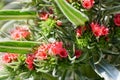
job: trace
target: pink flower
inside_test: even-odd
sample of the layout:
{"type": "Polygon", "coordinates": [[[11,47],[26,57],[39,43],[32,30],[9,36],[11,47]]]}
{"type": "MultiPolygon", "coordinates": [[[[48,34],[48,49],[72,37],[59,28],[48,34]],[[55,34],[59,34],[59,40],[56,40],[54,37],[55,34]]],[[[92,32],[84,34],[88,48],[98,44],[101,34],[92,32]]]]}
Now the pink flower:
{"type": "Polygon", "coordinates": [[[57,19],[57,24],[58,26],[62,26],[62,21],[58,20],[57,19]]]}
{"type": "Polygon", "coordinates": [[[120,26],[120,14],[116,14],[114,18],[114,21],[115,25],[120,26]]]}
{"type": "Polygon", "coordinates": [[[8,53],[6,53],[5,55],[4,53],[3,60],[6,64],[7,63],[11,62],[11,59],[8,53]]]}
{"type": "Polygon", "coordinates": [[[102,25],[101,27],[98,23],[93,23],[93,21],[90,25],[92,29],[93,34],[97,37],[104,36],[108,35],[109,29],[106,27],[102,25]]]}
{"type": "Polygon", "coordinates": [[[75,54],[76,58],[79,58],[81,56],[82,52],[81,50],[75,50],[75,54]]]}
{"type": "Polygon", "coordinates": [[[53,42],[55,43],[45,44],[40,46],[36,52],[35,50],[35,58],[42,60],[47,59],[47,56],[50,55],[54,55],[54,56],[58,55],[63,58],[67,57],[68,56],[67,52],[65,48],[63,48],[63,43],[61,42],[53,42]]]}
{"type": "Polygon", "coordinates": [[[39,16],[41,20],[47,20],[49,16],[50,15],[46,12],[43,12],[39,13],[39,16]]]}
{"type": "Polygon", "coordinates": [[[26,59],[25,61],[29,70],[33,70],[34,68],[34,64],[33,63],[34,59],[34,55],[33,54],[29,54],[26,59]]]}
{"type": "Polygon", "coordinates": [[[38,51],[35,56],[36,58],[42,60],[47,59],[47,53],[44,51],[38,51]]]}
{"type": "Polygon", "coordinates": [[[18,56],[18,54],[9,53],[5,53],[7,54],[4,54],[3,59],[4,62],[9,63],[9,62],[17,60],[18,56]]]}
{"type": "Polygon", "coordinates": [[[50,46],[50,44],[44,44],[39,47],[38,48],[38,52],[43,51],[44,52],[48,50],[50,46]]]}
{"type": "Polygon", "coordinates": [[[28,37],[30,34],[30,33],[27,28],[18,27],[12,31],[11,32],[11,37],[16,40],[20,40],[19,39],[28,37]]]}
{"type": "Polygon", "coordinates": [[[94,23],[92,21],[91,25],[92,31],[95,36],[98,37],[102,35],[102,30],[101,32],[100,25],[96,23],[94,23]]]}
{"type": "Polygon", "coordinates": [[[92,8],[94,4],[94,0],[82,0],[82,6],[87,9],[88,9],[92,8]]]}
{"type": "Polygon", "coordinates": [[[25,62],[28,64],[33,64],[34,58],[34,56],[30,54],[29,54],[26,59],[25,62]]]}
{"type": "Polygon", "coordinates": [[[54,54],[55,55],[59,54],[61,49],[62,49],[62,47],[63,43],[61,42],[54,42],[56,43],[52,43],[50,48],[49,52],[54,54]]]}

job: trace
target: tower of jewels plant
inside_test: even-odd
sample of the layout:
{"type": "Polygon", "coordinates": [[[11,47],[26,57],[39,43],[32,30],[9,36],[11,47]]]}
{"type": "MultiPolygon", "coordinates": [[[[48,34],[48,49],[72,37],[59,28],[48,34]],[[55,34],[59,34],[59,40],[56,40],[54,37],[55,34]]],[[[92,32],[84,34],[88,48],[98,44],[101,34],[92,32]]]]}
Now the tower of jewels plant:
{"type": "Polygon", "coordinates": [[[19,9],[1,9],[0,12],[0,51],[2,55],[2,59],[1,60],[3,65],[0,72],[0,80],[120,80],[120,71],[119,73],[120,66],[120,0],[28,0],[22,1],[24,0],[19,0],[13,3],[7,5],[17,6],[20,5],[19,9]]]}

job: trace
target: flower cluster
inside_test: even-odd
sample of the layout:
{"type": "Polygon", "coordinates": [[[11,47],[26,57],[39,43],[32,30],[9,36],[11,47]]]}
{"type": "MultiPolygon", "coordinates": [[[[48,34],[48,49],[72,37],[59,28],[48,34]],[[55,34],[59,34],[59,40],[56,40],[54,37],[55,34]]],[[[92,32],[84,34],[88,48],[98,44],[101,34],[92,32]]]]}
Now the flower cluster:
{"type": "Polygon", "coordinates": [[[98,23],[93,23],[93,21],[90,25],[92,29],[93,34],[97,37],[104,36],[108,35],[109,29],[103,25],[100,26],[98,23]]]}
{"type": "MultiPolygon", "coordinates": [[[[33,62],[34,64],[34,59],[43,60],[47,60],[48,58],[48,56],[57,56],[57,55],[61,57],[59,58],[67,58],[68,54],[66,49],[64,48],[63,47],[63,43],[61,42],[56,42],[54,43],[44,44],[38,47],[34,54],[31,54],[27,55],[26,61],[25,61],[27,64],[29,69],[31,70],[35,67],[32,66],[34,66],[33,62]]],[[[79,51],[76,52],[77,56],[77,57],[81,56],[79,55],[79,51]]]]}
{"type": "Polygon", "coordinates": [[[27,54],[27,57],[25,61],[29,70],[33,70],[34,68],[34,55],[33,54],[29,54],[28,56],[27,54]]]}
{"type": "Polygon", "coordinates": [[[91,9],[93,6],[95,1],[93,0],[82,0],[82,6],[87,9],[91,9]]]}
{"type": "Polygon", "coordinates": [[[5,63],[9,63],[13,61],[16,61],[18,57],[18,54],[10,53],[5,53],[3,56],[3,60],[5,63]]]}
{"type": "MultiPolygon", "coordinates": [[[[31,11],[28,15],[33,15],[32,18],[29,16],[26,17],[30,17],[30,21],[28,18],[26,21],[21,21],[18,26],[13,26],[13,29],[7,34],[3,34],[0,38],[6,36],[10,35],[10,41],[1,41],[0,44],[0,51],[4,51],[9,52],[4,54],[3,57],[3,61],[10,66],[10,67],[15,73],[16,71],[15,76],[16,74],[20,76],[24,74],[29,74],[29,77],[38,77],[34,80],[36,80],[40,79],[47,80],[45,77],[50,75],[51,76],[47,79],[53,78],[50,80],[56,80],[57,77],[61,80],[76,80],[81,78],[80,73],[81,72],[83,79],[86,79],[90,77],[88,75],[86,78],[86,73],[90,72],[92,73],[91,70],[91,65],[96,68],[95,70],[97,71],[98,64],[102,61],[103,57],[107,62],[107,60],[111,62],[112,63],[111,59],[111,55],[118,55],[120,48],[119,46],[120,28],[120,13],[113,10],[113,9],[117,10],[119,6],[116,4],[119,1],[114,1],[115,3],[108,4],[108,3],[112,2],[112,0],[110,2],[107,0],[103,1],[97,0],[47,0],[32,0],[32,7],[35,3],[36,4],[34,7],[35,9],[31,11]],[[38,76],[43,74],[47,74],[44,78],[40,76],[38,76]],[[89,70],[90,67],[90,71],[86,72],[86,66],[89,70]],[[73,75],[72,78],[76,77],[75,79],[71,79],[70,75],[73,75]],[[38,17],[34,20],[33,18],[34,16],[38,17]],[[114,8],[110,9],[111,5],[114,8]],[[18,54],[14,54],[15,51],[18,54]],[[110,58],[106,57],[110,56],[110,58]],[[115,8],[114,6],[116,3],[115,8]],[[11,53],[9,53],[10,50],[11,53]],[[23,70],[21,68],[22,66],[23,70]],[[107,6],[110,5],[109,7],[107,6]],[[113,11],[115,12],[110,12],[113,11]]],[[[17,24],[19,23],[14,23],[17,24]]]]}
{"type": "Polygon", "coordinates": [[[35,54],[35,57],[39,59],[46,59],[47,57],[47,55],[58,55],[62,58],[66,58],[68,55],[68,54],[65,48],[63,48],[63,43],[61,42],[56,42],[54,43],[48,44],[44,44],[39,47],[38,48],[38,49],[35,54]]]}
{"type": "Polygon", "coordinates": [[[21,28],[21,26],[17,26],[16,28],[12,30],[10,34],[11,34],[11,38],[15,40],[19,40],[23,38],[27,38],[30,34],[29,30],[27,26],[28,25],[24,25],[23,27],[23,24],[21,28]]]}

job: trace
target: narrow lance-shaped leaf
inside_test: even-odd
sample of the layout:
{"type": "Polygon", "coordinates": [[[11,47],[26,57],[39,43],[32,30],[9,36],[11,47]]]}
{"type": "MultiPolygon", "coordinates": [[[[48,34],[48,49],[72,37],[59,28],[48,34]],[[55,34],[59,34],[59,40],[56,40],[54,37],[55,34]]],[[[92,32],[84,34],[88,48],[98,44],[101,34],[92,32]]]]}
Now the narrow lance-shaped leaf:
{"type": "Polygon", "coordinates": [[[119,80],[120,78],[120,71],[118,70],[113,66],[107,63],[103,60],[98,64],[95,64],[94,68],[98,75],[99,75],[105,79],[106,80],[119,80]]]}
{"type": "Polygon", "coordinates": [[[120,13],[120,5],[116,6],[114,6],[107,8],[106,9],[104,15],[113,14],[115,14],[120,13]]]}
{"type": "Polygon", "coordinates": [[[0,20],[12,20],[16,19],[14,20],[18,19],[16,20],[21,19],[32,19],[36,18],[36,12],[34,11],[27,11],[13,10],[0,10],[0,20]]]}
{"type": "Polygon", "coordinates": [[[60,9],[70,22],[77,26],[81,25],[81,26],[85,25],[85,22],[89,20],[87,16],[83,13],[79,11],[73,7],[67,2],[65,1],[67,0],[55,0],[56,3],[60,9]]]}
{"type": "Polygon", "coordinates": [[[25,41],[0,41],[0,52],[4,52],[15,53],[26,54],[31,52],[35,46],[39,45],[40,43],[39,42],[25,41]]]}

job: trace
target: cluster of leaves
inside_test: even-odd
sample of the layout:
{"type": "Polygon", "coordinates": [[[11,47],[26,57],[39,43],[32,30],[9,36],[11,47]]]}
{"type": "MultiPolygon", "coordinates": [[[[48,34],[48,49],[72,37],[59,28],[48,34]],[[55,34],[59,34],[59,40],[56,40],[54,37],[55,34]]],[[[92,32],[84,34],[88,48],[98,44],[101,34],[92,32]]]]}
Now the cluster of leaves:
{"type": "Polygon", "coordinates": [[[12,24],[22,24],[29,25],[30,32],[31,34],[29,38],[25,39],[21,39],[21,41],[14,41],[11,38],[9,31],[10,28],[13,28],[13,25],[11,25],[11,21],[7,22],[1,28],[0,32],[2,33],[0,37],[1,37],[0,44],[0,52],[18,53],[22,55],[19,57],[17,62],[14,62],[7,65],[6,64],[2,73],[1,71],[0,78],[2,80],[22,80],[30,78],[34,80],[57,80],[58,78],[61,80],[99,80],[97,79],[101,80],[103,79],[98,76],[104,77],[104,79],[108,80],[107,78],[114,80],[118,80],[118,75],[119,77],[120,72],[115,68],[116,66],[119,70],[120,66],[119,65],[120,55],[119,57],[120,51],[120,28],[115,25],[113,21],[114,16],[116,13],[120,13],[120,5],[119,0],[113,1],[115,0],[95,0],[95,2],[94,7],[89,10],[85,9],[82,5],[80,0],[67,0],[68,2],[64,0],[31,0],[27,2],[23,2],[25,7],[29,10],[27,10],[21,9],[24,11],[14,10],[4,11],[0,11],[0,20],[23,19],[27,19],[23,21],[12,21],[12,24]],[[28,70],[25,63],[26,54],[34,52],[35,48],[42,43],[49,43],[54,42],[54,40],[58,41],[62,41],[69,54],[68,59],[62,59],[58,61],[55,60],[57,59],[52,58],[48,59],[48,62],[47,60],[39,62],[40,61],[36,61],[35,65],[37,66],[36,71],[34,70],[28,70]],[[109,28],[109,36],[108,34],[109,41],[106,41],[106,36],[103,36],[98,38],[94,36],[91,30],[90,25],[91,22],[96,22],[102,25],[103,24],[109,28]],[[76,29],[80,27],[79,26],[83,27],[86,26],[86,30],[82,32],[82,36],[78,37],[76,34],[76,29]],[[76,49],[82,50],[83,54],[78,58],[77,59],[74,55],[76,49]],[[47,12],[49,15],[46,20],[41,20],[41,12],[47,12]],[[43,69],[41,69],[44,67],[51,67],[52,71],[51,69],[48,73],[43,69]],[[61,25],[58,25],[57,22],[59,20],[62,22],[61,25]],[[115,67],[110,65],[105,61],[107,61],[114,65],[115,67]],[[7,41],[3,41],[4,39],[5,38],[9,39],[7,41]],[[104,72],[107,74],[102,74],[102,72],[104,72]],[[110,74],[115,73],[112,75],[110,74]]]}

